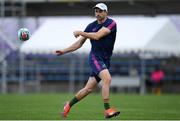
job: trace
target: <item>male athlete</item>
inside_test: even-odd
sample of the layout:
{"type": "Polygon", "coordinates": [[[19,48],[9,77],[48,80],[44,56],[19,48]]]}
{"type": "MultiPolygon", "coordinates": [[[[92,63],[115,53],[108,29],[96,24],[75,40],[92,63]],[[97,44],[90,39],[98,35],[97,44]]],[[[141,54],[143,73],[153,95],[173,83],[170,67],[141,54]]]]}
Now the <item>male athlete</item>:
{"type": "Polygon", "coordinates": [[[57,50],[55,54],[60,55],[70,52],[74,51],[78,49],[83,45],[86,40],[86,39],[90,39],[91,45],[92,45],[91,50],[89,56],[89,64],[91,68],[91,71],[90,76],[85,87],[78,92],[75,96],[74,98],[73,98],[65,104],[63,111],[63,117],[67,117],[68,114],[72,106],[78,102],[86,96],[91,93],[98,83],[102,80],[102,95],[104,104],[105,112],[104,111],[105,118],[110,118],[116,116],[120,114],[120,111],[119,111],[114,108],[110,107],[109,100],[109,91],[111,80],[111,76],[108,69],[109,69],[110,65],[110,60],[114,46],[116,35],[116,22],[113,20],[107,17],[108,11],[107,6],[103,3],[98,3],[97,5],[93,7],[95,11],[96,20],[88,25],[84,31],[74,31],[73,35],[77,38],[78,36],[79,38],[75,43],[68,47],[62,50],[57,50]]]}

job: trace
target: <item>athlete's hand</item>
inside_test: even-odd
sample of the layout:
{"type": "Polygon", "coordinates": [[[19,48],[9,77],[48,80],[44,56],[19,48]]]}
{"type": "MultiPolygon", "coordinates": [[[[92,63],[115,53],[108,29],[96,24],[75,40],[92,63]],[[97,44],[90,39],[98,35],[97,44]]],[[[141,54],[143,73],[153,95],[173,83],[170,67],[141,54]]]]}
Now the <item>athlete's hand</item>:
{"type": "Polygon", "coordinates": [[[73,33],[76,38],[80,36],[81,35],[81,31],[74,31],[73,33]]]}
{"type": "Polygon", "coordinates": [[[57,56],[63,55],[64,53],[64,52],[60,50],[56,50],[55,52],[57,56]]]}

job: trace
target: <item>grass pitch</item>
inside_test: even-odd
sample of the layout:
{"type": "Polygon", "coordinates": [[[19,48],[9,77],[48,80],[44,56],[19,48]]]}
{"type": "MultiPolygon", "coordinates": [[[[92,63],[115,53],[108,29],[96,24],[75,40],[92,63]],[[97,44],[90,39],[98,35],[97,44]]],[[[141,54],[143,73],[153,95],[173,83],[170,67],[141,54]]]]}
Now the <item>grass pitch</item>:
{"type": "MultiPolygon", "coordinates": [[[[11,94],[6,95],[0,95],[0,120],[39,120],[65,120],[59,116],[59,112],[61,112],[63,108],[64,101],[71,99],[73,95],[65,94],[29,94],[23,95],[11,94]]],[[[118,108],[121,112],[120,116],[112,118],[115,120],[138,120],[142,119],[147,120],[169,120],[180,119],[180,95],[162,95],[158,96],[154,95],[147,95],[143,96],[139,95],[129,95],[115,94],[111,94],[110,100],[110,104],[118,108]]],[[[104,110],[102,101],[101,94],[91,94],[73,107],[67,119],[74,120],[103,120],[104,118],[103,112],[104,110]]]]}

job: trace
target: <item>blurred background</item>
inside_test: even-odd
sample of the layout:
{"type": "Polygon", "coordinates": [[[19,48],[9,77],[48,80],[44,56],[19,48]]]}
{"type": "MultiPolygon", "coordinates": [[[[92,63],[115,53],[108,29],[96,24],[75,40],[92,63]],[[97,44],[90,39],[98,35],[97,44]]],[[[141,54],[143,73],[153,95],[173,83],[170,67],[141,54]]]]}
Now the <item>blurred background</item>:
{"type": "MultiPolygon", "coordinates": [[[[155,94],[180,93],[180,7],[180,0],[105,0],[101,1],[97,0],[0,0],[0,85],[0,92],[4,94],[9,93],[55,93],[66,92],[73,93],[83,87],[89,76],[90,69],[88,65],[88,54],[91,46],[88,40],[82,48],[75,52],[61,56],[57,56],[54,54],[55,50],[65,48],[74,42],[73,31],[76,30],[84,30],[87,25],[95,19],[92,7],[99,2],[103,2],[107,4],[109,11],[109,17],[113,18],[117,23],[117,37],[111,63],[112,82],[111,87],[112,92],[117,93],[155,94]],[[31,34],[31,38],[25,42],[18,40],[17,33],[21,27],[28,28],[31,34]]],[[[95,92],[99,92],[101,87],[100,83],[95,92]]]]}

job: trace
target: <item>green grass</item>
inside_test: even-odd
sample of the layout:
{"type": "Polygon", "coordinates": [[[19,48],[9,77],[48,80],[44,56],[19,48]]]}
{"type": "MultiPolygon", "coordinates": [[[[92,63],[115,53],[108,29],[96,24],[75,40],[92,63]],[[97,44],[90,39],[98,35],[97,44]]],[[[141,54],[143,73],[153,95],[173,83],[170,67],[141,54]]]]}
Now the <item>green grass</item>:
{"type": "MultiPolygon", "coordinates": [[[[66,100],[71,99],[73,95],[63,94],[31,94],[23,95],[11,94],[6,95],[0,95],[0,120],[9,120],[13,119],[20,120],[59,120],[64,119],[59,116],[59,112],[61,112],[63,105],[66,100]]],[[[111,104],[121,110],[121,115],[112,119],[114,120],[132,120],[130,119],[137,120],[144,119],[149,120],[147,119],[155,120],[162,119],[160,120],[180,119],[180,95],[160,95],[162,96],[150,95],[143,96],[137,95],[129,95],[115,94],[111,94],[111,104]]],[[[84,119],[89,120],[93,119],[100,120],[104,119],[103,112],[103,105],[101,97],[101,94],[91,94],[79,103],[73,107],[67,119],[80,120],[84,119]]]]}

